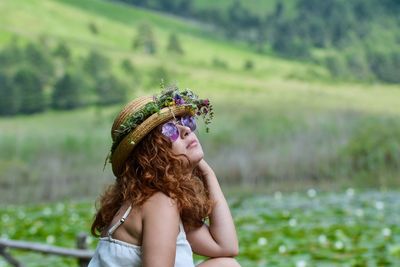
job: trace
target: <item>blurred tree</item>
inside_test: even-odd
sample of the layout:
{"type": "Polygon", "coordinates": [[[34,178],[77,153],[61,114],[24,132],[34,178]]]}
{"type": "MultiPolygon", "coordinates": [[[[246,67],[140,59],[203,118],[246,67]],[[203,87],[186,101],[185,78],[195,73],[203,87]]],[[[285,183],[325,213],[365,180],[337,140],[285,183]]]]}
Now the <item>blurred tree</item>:
{"type": "Polygon", "coordinates": [[[345,56],[346,61],[347,65],[347,69],[352,75],[355,79],[360,80],[366,80],[371,79],[371,73],[365,56],[362,52],[358,51],[348,51],[345,56]]]}
{"type": "Polygon", "coordinates": [[[125,84],[129,84],[129,88],[134,88],[138,86],[141,83],[142,79],[142,75],[140,75],[139,71],[137,71],[134,64],[127,58],[126,58],[121,62],[120,66],[126,75],[124,82],[125,84]]]}
{"type": "Polygon", "coordinates": [[[371,70],[377,78],[383,81],[391,83],[400,83],[400,51],[390,51],[386,52],[378,51],[368,51],[368,58],[369,66],[371,70]]]}
{"type": "Polygon", "coordinates": [[[136,51],[140,49],[144,52],[148,54],[155,54],[157,49],[156,48],[156,43],[152,27],[150,24],[146,23],[141,23],[140,25],[139,23],[137,30],[137,34],[133,42],[133,47],[136,51]]]}
{"type": "Polygon", "coordinates": [[[304,25],[304,32],[305,36],[307,36],[314,46],[319,48],[323,48],[327,46],[329,38],[326,33],[326,31],[323,20],[321,17],[315,16],[313,16],[309,18],[308,19],[307,25],[304,25]]]}
{"type": "Polygon", "coordinates": [[[385,9],[387,11],[398,16],[398,15],[400,11],[400,1],[396,0],[380,0],[382,1],[378,1],[379,5],[382,5],[385,9]]]}
{"type": "Polygon", "coordinates": [[[332,7],[328,20],[326,25],[332,29],[330,29],[331,35],[331,41],[333,45],[338,46],[347,46],[344,42],[352,31],[354,23],[354,18],[353,14],[350,9],[350,6],[343,2],[339,2],[332,7]]]}
{"type": "Polygon", "coordinates": [[[177,54],[183,54],[184,52],[182,48],[181,43],[179,39],[177,34],[175,33],[170,33],[168,41],[167,50],[169,52],[171,52],[177,54]]]}
{"type": "Polygon", "coordinates": [[[10,68],[22,62],[24,57],[24,50],[20,45],[18,39],[14,37],[10,42],[4,45],[0,52],[0,69],[4,67],[5,71],[10,71],[10,68]]]}
{"type": "Polygon", "coordinates": [[[155,0],[157,1],[150,1],[149,3],[157,9],[169,12],[174,13],[176,9],[176,1],[172,0],[166,1],[159,1],[155,0]]]}
{"type": "Polygon", "coordinates": [[[254,62],[252,60],[249,59],[245,60],[245,61],[243,66],[244,70],[250,70],[254,69],[254,62]]]}
{"type": "Polygon", "coordinates": [[[69,62],[71,58],[71,52],[69,47],[63,42],[59,42],[57,46],[52,53],[54,57],[58,57],[62,59],[65,62],[69,62]]]}
{"type": "Polygon", "coordinates": [[[93,35],[97,35],[99,32],[98,28],[96,24],[97,23],[91,22],[89,22],[88,26],[89,30],[93,35]]]}
{"type": "MultiPolygon", "coordinates": [[[[343,54],[339,61],[329,57],[325,62],[335,76],[339,72],[335,65],[341,65],[344,61],[357,75],[358,80],[361,76],[370,77],[362,66],[365,57],[346,55],[346,50],[350,47],[363,50],[363,54],[371,54],[368,58],[370,67],[377,79],[385,81],[396,81],[398,58],[396,53],[392,53],[392,49],[386,48],[375,56],[367,51],[370,42],[375,43],[378,38],[382,39],[381,43],[388,43],[390,47],[398,46],[399,35],[396,30],[400,24],[400,0],[354,0],[350,1],[342,0],[301,0],[291,1],[275,0],[275,7],[267,14],[252,11],[250,2],[243,0],[230,0],[226,9],[210,3],[202,5],[192,5],[193,0],[174,0],[170,1],[154,0],[143,1],[137,0],[119,0],[125,2],[150,8],[155,8],[184,16],[188,15],[178,7],[182,5],[190,5],[190,17],[215,25],[216,32],[222,29],[228,38],[234,38],[247,42],[259,52],[270,49],[282,56],[306,59],[310,59],[313,48],[323,48],[343,54]]],[[[141,40],[136,42],[136,47],[143,47],[141,40]]]]}
{"type": "Polygon", "coordinates": [[[3,73],[0,72],[0,115],[14,115],[18,113],[19,112],[20,104],[20,96],[18,88],[12,83],[12,79],[3,73]]]}
{"type": "Polygon", "coordinates": [[[137,5],[140,6],[145,6],[148,2],[148,0],[124,0],[127,2],[132,2],[132,3],[137,5]]]}
{"type": "Polygon", "coordinates": [[[85,72],[90,75],[92,79],[96,79],[101,77],[111,71],[111,63],[109,59],[105,56],[99,53],[98,51],[92,50],[84,61],[83,66],[85,72]]]}
{"type": "Polygon", "coordinates": [[[373,2],[369,1],[354,1],[353,10],[352,10],[354,14],[357,21],[366,21],[370,20],[373,16],[374,7],[373,6],[373,2]]]}
{"type": "Polygon", "coordinates": [[[123,102],[126,98],[126,92],[127,94],[126,87],[128,87],[124,84],[113,75],[109,74],[110,75],[104,76],[97,80],[96,85],[96,91],[98,100],[97,101],[97,105],[109,105],[123,102]]]}
{"type": "Polygon", "coordinates": [[[275,31],[274,29],[273,49],[282,55],[292,57],[306,58],[310,56],[309,50],[311,47],[307,40],[296,35],[295,30],[293,25],[289,22],[284,21],[276,26],[275,31]]]}
{"type": "Polygon", "coordinates": [[[149,86],[150,88],[159,87],[161,82],[167,85],[171,83],[171,75],[169,71],[166,68],[162,66],[158,66],[150,71],[149,80],[149,86]]]}
{"type": "Polygon", "coordinates": [[[26,114],[30,114],[43,111],[45,108],[45,101],[43,91],[42,84],[39,77],[36,72],[29,68],[25,67],[20,69],[15,73],[14,78],[14,84],[20,92],[20,112],[26,114]]]}
{"type": "Polygon", "coordinates": [[[224,60],[217,57],[214,57],[212,60],[212,65],[215,67],[223,69],[227,69],[229,68],[228,63],[224,60]]]}
{"type": "Polygon", "coordinates": [[[48,51],[44,49],[44,47],[34,43],[30,43],[26,46],[24,55],[25,59],[25,63],[26,63],[33,67],[31,68],[37,72],[37,76],[40,80],[43,85],[49,83],[54,75],[54,67],[52,59],[48,51]]]}
{"type": "Polygon", "coordinates": [[[192,14],[193,4],[193,0],[183,0],[179,1],[176,7],[176,14],[179,14],[183,16],[188,17],[192,14]]]}
{"type": "Polygon", "coordinates": [[[125,58],[121,63],[121,65],[120,65],[122,69],[125,73],[129,75],[134,73],[135,72],[135,68],[131,61],[129,59],[125,58]]]}
{"type": "Polygon", "coordinates": [[[347,67],[346,64],[343,59],[340,55],[330,55],[332,56],[327,56],[325,59],[325,65],[330,72],[333,77],[338,78],[343,78],[348,75],[347,67]]]}
{"type": "Polygon", "coordinates": [[[379,119],[370,119],[365,121],[362,126],[357,128],[354,133],[348,141],[347,145],[343,148],[340,155],[343,160],[349,163],[353,173],[364,172],[369,172],[376,175],[377,172],[384,170],[400,170],[400,124],[398,119],[394,118],[381,116],[379,119]]]}
{"type": "Polygon", "coordinates": [[[275,7],[274,13],[273,13],[276,20],[278,20],[282,17],[284,10],[284,2],[283,4],[282,0],[280,0],[276,2],[275,7]]]}
{"type": "Polygon", "coordinates": [[[220,26],[220,27],[224,27],[225,23],[226,23],[225,14],[224,12],[218,9],[206,8],[202,10],[197,10],[196,13],[197,17],[208,23],[220,26]]]}
{"type": "Polygon", "coordinates": [[[98,51],[92,50],[88,55],[85,60],[83,66],[85,75],[84,77],[85,85],[81,93],[81,98],[84,99],[85,103],[95,104],[99,103],[99,91],[101,87],[99,84],[100,81],[104,81],[108,82],[110,76],[112,72],[112,67],[110,59],[104,55],[99,53],[98,51]]]}
{"type": "Polygon", "coordinates": [[[82,101],[79,90],[82,88],[82,81],[80,77],[76,74],[72,72],[68,71],[56,82],[52,95],[51,104],[52,108],[62,110],[68,110],[76,108],[82,106],[82,101]]]}
{"type": "Polygon", "coordinates": [[[227,20],[225,24],[225,27],[227,31],[228,37],[233,37],[237,36],[243,30],[247,30],[252,27],[257,26],[258,20],[251,14],[247,8],[245,8],[239,0],[235,0],[229,7],[227,11],[227,20]]]}

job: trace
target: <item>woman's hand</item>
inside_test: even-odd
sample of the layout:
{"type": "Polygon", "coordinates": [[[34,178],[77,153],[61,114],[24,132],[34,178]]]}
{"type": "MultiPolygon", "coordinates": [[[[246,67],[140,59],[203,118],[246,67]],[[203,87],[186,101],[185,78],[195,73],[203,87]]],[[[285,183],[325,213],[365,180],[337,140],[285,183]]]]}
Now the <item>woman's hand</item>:
{"type": "Polygon", "coordinates": [[[208,177],[210,175],[214,175],[214,171],[213,170],[209,165],[204,159],[204,158],[199,162],[198,167],[201,173],[204,177],[208,177]]]}

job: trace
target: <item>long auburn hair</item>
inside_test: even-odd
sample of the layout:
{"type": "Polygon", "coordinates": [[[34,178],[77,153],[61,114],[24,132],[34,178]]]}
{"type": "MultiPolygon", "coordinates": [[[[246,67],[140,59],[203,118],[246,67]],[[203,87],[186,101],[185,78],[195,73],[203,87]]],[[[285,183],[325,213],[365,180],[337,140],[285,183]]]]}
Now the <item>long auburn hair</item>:
{"type": "Polygon", "coordinates": [[[176,201],[183,223],[190,228],[198,228],[210,214],[213,202],[210,199],[206,180],[201,174],[198,168],[195,168],[192,174],[184,174],[186,173],[188,159],[186,155],[174,155],[171,150],[172,144],[170,140],[161,134],[161,126],[158,126],[147,135],[135,148],[125,163],[125,168],[123,173],[117,178],[113,184],[109,186],[101,196],[99,202],[100,206],[94,218],[91,228],[92,235],[98,237],[110,224],[115,215],[124,202],[128,202],[133,206],[142,206],[155,192],[162,192],[171,198],[176,201]]]}

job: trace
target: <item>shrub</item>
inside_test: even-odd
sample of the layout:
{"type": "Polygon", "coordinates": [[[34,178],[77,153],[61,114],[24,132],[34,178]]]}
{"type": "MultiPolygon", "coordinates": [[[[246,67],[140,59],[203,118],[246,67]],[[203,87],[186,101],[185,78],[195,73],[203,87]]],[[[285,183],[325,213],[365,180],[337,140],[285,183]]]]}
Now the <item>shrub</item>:
{"type": "Polygon", "coordinates": [[[83,64],[84,71],[88,74],[94,79],[96,79],[102,76],[111,71],[111,63],[109,59],[109,58],[98,52],[93,50],[88,55],[83,64]]]}
{"type": "Polygon", "coordinates": [[[124,101],[126,97],[126,86],[114,76],[110,74],[101,78],[97,80],[95,89],[97,94],[97,105],[109,105],[117,103],[120,103],[124,101]]]}
{"type": "Polygon", "coordinates": [[[4,68],[4,69],[8,70],[13,66],[18,64],[24,61],[24,52],[23,48],[19,45],[18,39],[15,38],[11,40],[11,42],[5,45],[0,52],[0,69],[4,68]]]}
{"type": "Polygon", "coordinates": [[[2,73],[0,73],[0,115],[13,115],[18,113],[20,106],[20,96],[19,92],[18,87],[14,86],[10,77],[2,73]]]}
{"type": "Polygon", "coordinates": [[[134,65],[132,63],[129,59],[124,59],[121,63],[121,65],[120,65],[123,71],[127,74],[133,74],[135,71],[134,65]]]}
{"type": "Polygon", "coordinates": [[[346,56],[346,62],[348,71],[352,74],[353,77],[359,80],[367,80],[372,77],[371,76],[367,61],[365,57],[362,53],[357,53],[353,51],[349,52],[346,56]]]}
{"type": "Polygon", "coordinates": [[[137,29],[137,34],[133,41],[133,47],[136,51],[140,49],[144,52],[148,54],[155,54],[157,49],[156,46],[156,41],[154,35],[153,30],[151,25],[147,23],[143,23],[139,25],[137,29]]]}
{"type": "Polygon", "coordinates": [[[166,68],[162,66],[159,66],[150,71],[150,75],[149,87],[153,88],[154,87],[159,87],[161,83],[162,84],[169,84],[171,83],[170,78],[171,74],[170,73],[166,68]]]}
{"type": "Polygon", "coordinates": [[[93,22],[90,22],[88,25],[89,30],[92,34],[97,35],[99,32],[97,25],[93,22]]]}
{"type": "Polygon", "coordinates": [[[177,54],[183,54],[184,52],[181,44],[177,34],[175,33],[171,33],[169,36],[167,48],[167,51],[170,52],[177,54]]]}
{"type": "Polygon", "coordinates": [[[26,114],[30,114],[43,111],[45,108],[45,101],[43,91],[42,84],[39,77],[36,72],[29,68],[25,67],[18,70],[14,76],[13,80],[14,84],[20,92],[24,92],[20,96],[20,101],[21,105],[20,108],[20,112],[26,114]]]}
{"type": "Polygon", "coordinates": [[[391,83],[400,83],[400,77],[399,73],[400,69],[400,53],[396,51],[388,52],[384,53],[375,51],[370,51],[368,57],[369,66],[371,70],[377,78],[383,81],[391,83]]]}
{"type": "Polygon", "coordinates": [[[250,70],[254,69],[254,62],[252,60],[248,59],[244,62],[243,68],[245,69],[243,70],[250,70]]]}
{"type": "Polygon", "coordinates": [[[29,43],[26,47],[24,53],[24,60],[30,67],[36,71],[38,77],[43,85],[48,84],[54,75],[54,65],[51,57],[48,51],[44,47],[34,43],[29,43]]]}
{"type": "Polygon", "coordinates": [[[212,65],[215,67],[223,69],[228,69],[228,65],[226,61],[223,60],[216,57],[214,57],[212,61],[212,65]]]}
{"type": "Polygon", "coordinates": [[[56,82],[52,96],[52,100],[51,105],[54,109],[67,110],[76,108],[82,105],[82,100],[79,91],[82,85],[82,80],[76,75],[70,72],[67,72],[56,82]]]}
{"type": "Polygon", "coordinates": [[[346,64],[343,60],[341,56],[337,55],[335,56],[327,56],[325,59],[325,65],[333,77],[337,78],[338,77],[345,77],[347,72],[347,68],[346,64]]]}
{"type": "Polygon", "coordinates": [[[53,52],[53,56],[58,57],[62,59],[66,62],[68,62],[71,58],[71,53],[70,49],[65,43],[61,42],[60,42],[54,50],[53,52]]]}
{"type": "Polygon", "coordinates": [[[399,119],[391,118],[389,119],[372,119],[363,124],[355,133],[346,146],[340,154],[348,167],[350,172],[358,173],[361,172],[366,172],[374,174],[380,171],[400,170],[400,124],[399,119]]]}

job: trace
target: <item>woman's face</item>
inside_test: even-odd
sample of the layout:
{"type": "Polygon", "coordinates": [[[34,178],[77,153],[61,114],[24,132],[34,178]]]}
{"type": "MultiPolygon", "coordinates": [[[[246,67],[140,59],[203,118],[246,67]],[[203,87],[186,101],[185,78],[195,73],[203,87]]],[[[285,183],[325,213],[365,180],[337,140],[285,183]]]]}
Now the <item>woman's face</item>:
{"type": "Polygon", "coordinates": [[[178,135],[173,138],[175,140],[171,140],[172,144],[172,152],[176,155],[184,154],[189,160],[191,166],[196,166],[200,161],[204,155],[201,145],[196,135],[192,129],[196,127],[192,127],[195,123],[194,118],[191,122],[189,118],[186,125],[179,121],[173,120],[169,122],[174,124],[178,131],[178,135]]]}
{"type": "Polygon", "coordinates": [[[186,155],[193,166],[200,162],[204,155],[201,145],[195,133],[191,131],[189,127],[180,125],[176,125],[179,131],[179,136],[177,140],[172,143],[172,152],[177,155],[182,154],[186,155]]]}

